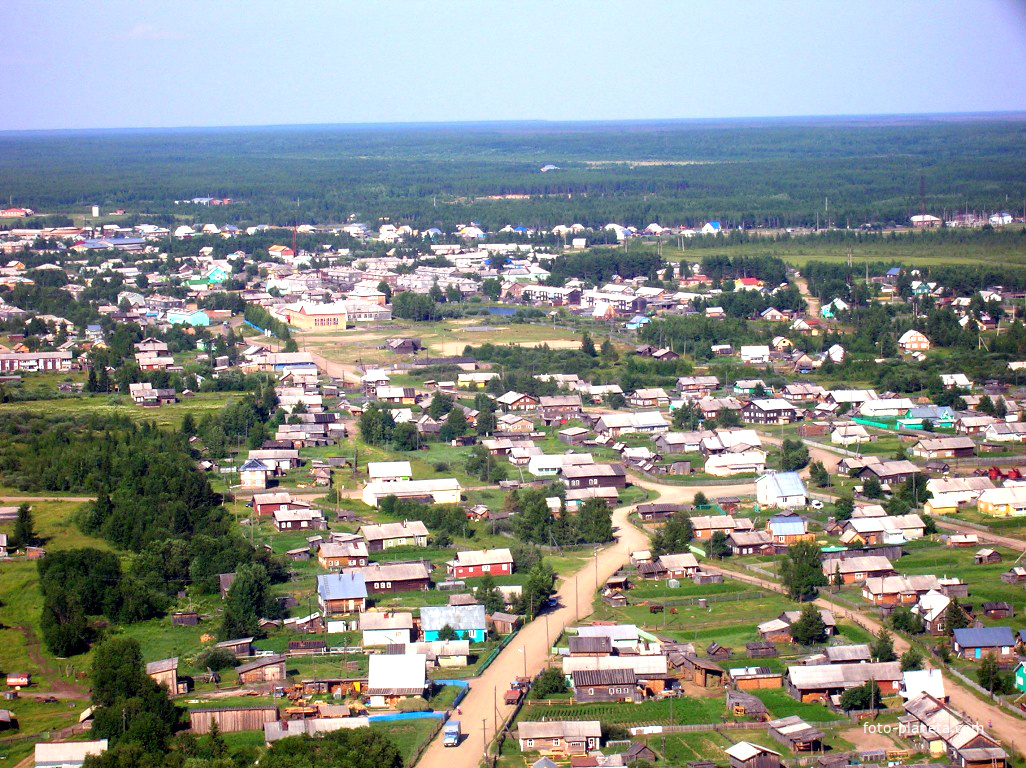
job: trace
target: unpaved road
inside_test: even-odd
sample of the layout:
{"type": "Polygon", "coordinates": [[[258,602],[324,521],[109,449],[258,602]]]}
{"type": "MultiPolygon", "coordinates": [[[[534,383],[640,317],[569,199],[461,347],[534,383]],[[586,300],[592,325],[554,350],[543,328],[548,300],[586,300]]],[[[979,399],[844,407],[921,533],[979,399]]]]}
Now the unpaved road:
{"type": "Polygon", "coordinates": [[[489,667],[481,677],[470,680],[470,691],[461,704],[462,714],[458,716],[466,736],[460,748],[443,748],[441,734],[433,741],[417,764],[424,768],[476,768],[483,756],[484,734],[490,741],[495,732],[497,711],[499,724],[513,709],[503,704],[502,695],[514,678],[525,673],[533,677],[541,670],[555,639],[565,627],[592,612],[592,603],[597,587],[627,562],[630,551],[647,548],[649,539],[645,533],[629,523],[627,519],[632,507],[626,506],[614,510],[613,519],[616,541],[602,550],[572,576],[564,578],[559,585],[556,597],[558,607],[548,612],[547,619],[540,617],[523,628],[489,667]]]}

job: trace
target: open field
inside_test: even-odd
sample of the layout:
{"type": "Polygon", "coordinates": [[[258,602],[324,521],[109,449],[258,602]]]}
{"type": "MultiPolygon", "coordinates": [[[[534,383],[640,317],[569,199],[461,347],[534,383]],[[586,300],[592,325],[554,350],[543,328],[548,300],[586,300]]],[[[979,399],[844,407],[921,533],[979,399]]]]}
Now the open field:
{"type": "Polygon", "coordinates": [[[0,405],[0,412],[32,412],[47,415],[110,415],[127,416],[138,422],[151,421],[161,427],[178,429],[184,416],[189,412],[198,422],[205,414],[217,412],[227,405],[242,397],[242,392],[218,392],[214,393],[201,393],[177,403],[155,408],[146,408],[134,405],[128,397],[113,395],[85,395],[46,400],[4,403],[0,405]]]}

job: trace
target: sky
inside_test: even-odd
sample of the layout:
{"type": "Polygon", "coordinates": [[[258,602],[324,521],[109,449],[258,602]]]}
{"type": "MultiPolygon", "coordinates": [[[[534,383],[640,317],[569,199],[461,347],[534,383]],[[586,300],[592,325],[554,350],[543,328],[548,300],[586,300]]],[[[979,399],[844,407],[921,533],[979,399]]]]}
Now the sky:
{"type": "Polygon", "coordinates": [[[7,0],[0,64],[4,82],[0,130],[308,124],[538,120],[567,121],[1026,111],[1026,0],[746,0],[618,0],[274,0],[7,0]]]}

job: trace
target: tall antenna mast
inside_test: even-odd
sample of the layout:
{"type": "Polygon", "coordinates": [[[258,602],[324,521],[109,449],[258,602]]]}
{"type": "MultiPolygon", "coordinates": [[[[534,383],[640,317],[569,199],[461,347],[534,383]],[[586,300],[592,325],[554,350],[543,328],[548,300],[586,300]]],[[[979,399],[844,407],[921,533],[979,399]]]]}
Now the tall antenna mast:
{"type": "Polygon", "coordinates": [[[919,188],[920,204],[920,213],[925,216],[926,212],[925,199],[925,177],[923,173],[920,176],[919,188]]]}

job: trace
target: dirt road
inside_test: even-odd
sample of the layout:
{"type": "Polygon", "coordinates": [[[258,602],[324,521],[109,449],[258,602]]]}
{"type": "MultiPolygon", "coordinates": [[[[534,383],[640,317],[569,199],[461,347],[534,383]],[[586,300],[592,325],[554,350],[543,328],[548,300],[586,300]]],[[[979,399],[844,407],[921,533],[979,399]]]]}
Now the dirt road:
{"type": "Polygon", "coordinates": [[[440,734],[425,752],[418,764],[423,768],[476,768],[482,758],[485,738],[490,740],[495,732],[497,714],[499,724],[512,710],[503,704],[502,695],[515,677],[526,674],[534,676],[541,670],[553,642],[565,626],[592,612],[592,600],[598,586],[627,562],[629,551],[648,547],[648,535],[631,524],[626,519],[633,507],[620,507],[614,511],[613,518],[616,542],[603,549],[575,574],[562,580],[556,595],[558,607],[525,626],[482,675],[470,681],[470,691],[461,704],[462,712],[459,716],[466,738],[459,748],[444,748],[440,734]]]}
{"type": "Polygon", "coordinates": [[[805,277],[798,277],[792,276],[790,281],[794,282],[807,305],[806,315],[809,317],[818,318],[819,316],[821,305],[819,298],[812,295],[805,277]]]}
{"type": "Polygon", "coordinates": [[[981,531],[976,528],[973,528],[943,521],[935,520],[937,527],[941,529],[958,533],[973,534],[977,536],[980,540],[1004,546],[1017,551],[1026,550],[1026,541],[1014,537],[1004,536],[987,531],[981,531]]]}

